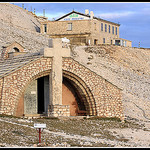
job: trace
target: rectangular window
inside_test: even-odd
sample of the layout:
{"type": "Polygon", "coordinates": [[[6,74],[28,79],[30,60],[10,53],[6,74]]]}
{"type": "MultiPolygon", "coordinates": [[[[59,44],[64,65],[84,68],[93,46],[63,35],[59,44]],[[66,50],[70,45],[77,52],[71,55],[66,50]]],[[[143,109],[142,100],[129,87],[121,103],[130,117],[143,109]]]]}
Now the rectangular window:
{"type": "Polygon", "coordinates": [[[105,38],[103,38],[103,43],[105,43],[105,38]]]}
{"type": "Polygon", "coordinates": [[[105,24],[105,32],[107,32],[107,24],[105,24]]]}
{"type": "Polygon", "coordinates": [[[72,30],[72,23],[68,23],[68,29],[66,30],[72,30]]]}
{"type": "Polygon", "coordinates": [[[110,24],[109,26],[109,34],[110,32],[110,24]]]}
{"type": "Polygon", "coordinates": [[[101,31],[103,31],[103,23],[101,23],[101,31]]]}
{"type": "Polygon", "coordinates": [[[44,32],[47,32],[47,24],[44,24],[44,32]]]}
{"type": "Polygon", "coordinates": [[[112,26],[112,34],[114,34],[114,26],[112,26]]]}
{"type": "Polygon", "coordinates": [[[116,36],[117,34],[117,26],[116,28],[116,36]]]}

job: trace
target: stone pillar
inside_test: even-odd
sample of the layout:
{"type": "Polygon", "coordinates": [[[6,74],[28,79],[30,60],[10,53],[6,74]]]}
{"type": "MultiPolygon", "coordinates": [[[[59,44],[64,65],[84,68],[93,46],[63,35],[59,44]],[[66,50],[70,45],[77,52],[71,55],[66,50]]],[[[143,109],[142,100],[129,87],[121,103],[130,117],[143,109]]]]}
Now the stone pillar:
{"type": "Polygon", "coordinates": [[[50,90],[50,101],[49,116],[66,116],[70,115],[68,109],[69,111],[69,106],[62,105],[62,57],[70,57],[70,49],[68,48],[63,48],[62,45],[62,39],[53,39],[52,45],[54,45],[50,48],[45,48],[44,51],[44,57],[52,57],[53,61],[52,62],[52,69],[50,75],[49,81],[50,85],[49,84],[50,90]]]}
{"type": "Polygon", "coordinates": [[[45,114],[48,114],[49,98],[49,80],[48,76],[45,76],[44,79],[44,106],[45,114]]]}

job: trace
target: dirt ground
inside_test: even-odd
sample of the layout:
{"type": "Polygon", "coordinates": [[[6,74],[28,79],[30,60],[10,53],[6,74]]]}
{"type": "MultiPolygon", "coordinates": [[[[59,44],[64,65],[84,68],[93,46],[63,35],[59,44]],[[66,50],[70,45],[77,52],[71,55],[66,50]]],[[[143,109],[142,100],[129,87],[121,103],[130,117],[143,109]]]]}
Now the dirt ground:
{"type": "Polygon", "coordinates": [[[0,142],[0,147],[150,147],[150,122],[142,121],[128,117],[125,122],[121,122],[115,118],[109,118],[89,117],[79,116],[81,117],[72,117],[50,118],[16,118],[11,116],[1,115],[0,118],[0,137],[1,135],[0,142]],[[45,123],[47,128],[42,131],[41,143],[39,145],[38,136],[38,132],[34,127],[34,123],[45,123]]]}

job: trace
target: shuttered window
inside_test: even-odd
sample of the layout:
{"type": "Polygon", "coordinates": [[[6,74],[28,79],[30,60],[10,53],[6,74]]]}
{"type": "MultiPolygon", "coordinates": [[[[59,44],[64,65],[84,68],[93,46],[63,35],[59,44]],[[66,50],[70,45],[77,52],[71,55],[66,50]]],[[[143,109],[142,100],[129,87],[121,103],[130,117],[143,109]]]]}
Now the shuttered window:
{"type": "Polygon", "coordinates": [[[103,23],[101,23],[101,31],[103,31],[103,23]]]}
{"type": "Polygon", "coordinates": [[[72,30],[72,23],[68,23],[68,29],[66,30],[72,30]]]}
{"type": "Polygon", "coordinates": [[[44,32],[47,32],[47,24],[44,24],[44,32]]]}
{"type": "Polygon", "coordinates": [[[107,24],[105,24],[105,32],[107,32],[107,24]]]}
{"type": "Polygon", "coordinates": [[[112,34],[114,34],[114,26],[112,26],[112,34]]]}
{"type": "Polygon", "coordinates": [[[117,34],[117,26],[116,28],[116,36],[117,34]]]}

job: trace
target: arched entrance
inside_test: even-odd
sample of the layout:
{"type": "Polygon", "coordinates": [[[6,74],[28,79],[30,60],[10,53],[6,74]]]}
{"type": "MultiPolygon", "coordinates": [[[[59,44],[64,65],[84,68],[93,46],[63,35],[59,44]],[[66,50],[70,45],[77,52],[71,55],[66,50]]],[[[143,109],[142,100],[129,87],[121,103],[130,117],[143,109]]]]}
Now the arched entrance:
{"type": "Polygon", "coordinates": [[[63,77],[62,95],[62,104],[65,105],[69,105],[70,107],[70,116],[76,116],[83,115],[87,115],[86,108],[83,100],[82,99],[81,93],[79,91],[71,81],[65,77],[63,77]]]}
{"type": "MultiPolygon", "coordinates": [[[[97,115],[96,107],[95,102],[95,100],[91,91],[87,86],[83,80],[74,74],[68,71],[63,70],[63,82],[72,93],[73,94],[76,101],[76,103],[71,102],[73,103],[71,104],[74,104],[74,111],[76,112],[75,115],[97,115]]],[[[64,106],[66,104],[67,106],[67,103],[64,103],[64,106]]],[[[64,102],[64,100],[62,101],[64,102]]]]}
{"type": "MultiPolygon", "coordinates": [[[[96,115],[96,108],[95,104],[94,99],[91,92],[84,82],[78,77],[70,72],[66,71],[63,71],[63,79],[62,84],[63,82],[62,89],[62,105],[69,105],[70,107],[70,114],[71,116],[90,115],[96,115]]],[[[40,77],[31,81],[31,83],[27,86],[23,95],[24,95],[24,114],[38,114],[47,115],[48,111],[48,107],[50,103],[49,100],[49,75],[45,75],[45,76],[40,77]]]]}

